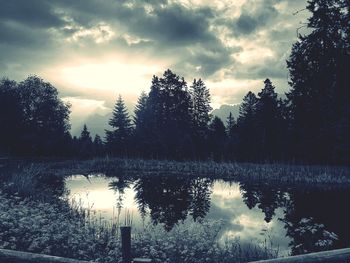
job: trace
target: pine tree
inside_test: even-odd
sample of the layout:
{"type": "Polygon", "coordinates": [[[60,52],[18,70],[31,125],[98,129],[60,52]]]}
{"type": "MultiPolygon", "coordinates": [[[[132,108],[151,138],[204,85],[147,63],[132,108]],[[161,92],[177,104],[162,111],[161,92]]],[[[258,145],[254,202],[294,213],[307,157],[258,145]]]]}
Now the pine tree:
{"type": "Polygon", "coordinates": [[[211,154],[214,159],[217,160],[222,160],[224,157],[225,147],[227,139],[226,130],[225,126],[221,119],[219,117],[215,116],[211,122],[209,126],[209,135],[208,142],[210,149],[211,154]]]}
{"type": "Polygon", "coordinates": [[[282,150],[280,147],[282,142],[281,141],[281,114],[279,111],[279,103],[275,89],[270,80],[266,79],[264,82],[264,88],[258,94],[257,110],[256,114],[257,128],[259,139],[259,145],[257,146],[259,149],[260,159],[270,160],[272,159],[276,159],[282,150]]]}
{"type": "Polygon", "coordinates": [[[193,83],[190,89],[192,104],[191,110],[192,116],[192,121],[194,141],[196,152],[197,158],[203,158],[207,155],[207,151],[206,147],[209,127],[208,127],[211,117],[210,112],[212,109],[210,105],[210,95],[209,90],[201,79],[198,80],[194,79],[193,83]]]}
{"type": "Polygon", "coordinates": [[[226,131],[229,138],[232,138],[233,137],[234,129],[235,131],[236,122],[232,114],[232,112],[230,112],[229,116],[227,118],[226,127],[226,131]]]}
{"type": "Polygon", "coordinates": [[[139,156],[146,157],[150,156],[150,150],[152,146],[152,138],[150,130],[150,122],[151,120],[147,117],[149,116],[148,111],[149,111],[148,106],[148,95],[144,92],[142,92],[135,107],[134,114],[134,123],[135,127],[134,134],[134,139],[135,143],[134,148],[139,156]]]}
{"type": "Polygon", "coordinates": [[[92,143],[92,138],[89,131],[88,130],[87,126],[86,125],[85,123],[81,132],[81,134],[79,138],[80,141],[84,143],[92,143]]]}
{"type": "Polygon", "coordinates": [[[112,153],[119,155],[124,155],[128,154],[128,146],[132,133],[132,127],[130,118],[121,95],[120,94],[115,105],[111,119],[109,120],[109,124],[113,129],[112,131],[106,130],[106,145],[112,153]]]}
{"type": "Polygon", "coordinates": [[[192,154],[191,107],[191,100],[190,95],[187,89],[187,85],[184,79],[179,77],[170,70],[166,70],[164,73],[162,78],[154,77],[153,76],[151,90],[148,97],[147,104],[147,125],[150,131],[149,136],[152,147],[151,150],[154,156],[159,157],[159,156],[171,158],[184,158],[192,154]]]}
{"type": "Polygon", "coordinates": [[[258,146],[257,121],[256,117],[257,107],[258,100],[255,94],[249,91],[244,98],[239,110],[239,116],[237,121],[238,137],[239,135],[238,151],[239,159],[245,161],[252,161],[257,160],[258,154],[257,146],[258,146]]]}
{"type": "Polygon", "coordinates": [[[147,94],[143,91],[138,99],[137,105],[135,106],[134,115],[134,121],[135,129],[138,130],[138,129],[142,129],[147,125],[146,121],[146,114],[147,102],[148,98],[147,94]]]}
{"type": "Polygon", "coordinates": [[[103,142],[101,138],[98,134],[96,134],[94,139],[93,142],[95,155],[101,155],[103,153],[103,149],[104,147],[103,142]]]}
{"type": "Polygon", "coordinates": [[[350,79],[346,72],[350,65],[349,36],[349,2],[333,0],[309,0],[307,8],[313,15],[309,18],[307,26],[312,32],[305,36],[299,36],[299,40],[293,46],[291,54],[287,63],[290,73],[290,79],[291,91],[287,93],[291,132],[291,138],[293,149],[292,155],[300,160],[318,162],[323,161],[335,161],[339,158],[344,158],[350,160],[350,151],[345,158],[344,153],[337,152],[338,143],[350,145],[350,135],[344,137],[343,127],[348,126],[341,120],[348,119],[350,110],[349,102],[350,94],[348,87],[350,79]]]}
{"type": "Polygon", "coordinates": [[[191,89],[192,102],[193,104],[192,111],[193,119],[194,131],[196,135],[204,138],[207,132],[210,119],[210,112],[212,109],[210,105],[210,95],[209,90],[201,79],[198,80],[194,79],[191,89]]]}
{"type": "Polygon", "coordinates": [[[84,157],[85,158],[90,157],[94,155],[93,149],[93,145],[92,138],[86,124],[84,124],[84,125],[79,138],[78,141],[78,147],[77,151],[80,157],[84,157]]]}

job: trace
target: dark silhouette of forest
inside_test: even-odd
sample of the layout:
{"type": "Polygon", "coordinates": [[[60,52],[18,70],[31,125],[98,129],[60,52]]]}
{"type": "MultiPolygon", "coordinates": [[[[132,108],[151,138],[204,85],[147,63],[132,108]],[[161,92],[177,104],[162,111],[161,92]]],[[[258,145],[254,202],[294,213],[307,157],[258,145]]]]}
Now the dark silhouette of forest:
{"type": "Polygon", "coordinates": [[[171,159],[188,159],[201,160],[267,162],[277,161],[284,162],[343,164],[350,164],[350,92],[349,88],[350,48],[349,0],[313,0],[308,2],[307,8],[312,14],[307,23],[310,33],[306,35],[299,35],[299,39],[293,46],[287,65],[290,75],[290,89],[286,94],[286,99],[279,98],[271,81],[267,79],[263,82],[261,91],[256,94],[250,92],[244,97],[240,107],[239,117],[235,120],[231,114],[226,121],[211,115],[210,98],[209,90],[201,79],[194,80],[189,86],[185,80],[168,69],[161,77],[153,76],[150,93],[141,93],[132,118],[128,113],[121,95],[117,100],[104,139],[97,135],[93,139],[85,125],[79,138],[71,137],[69,121],[70,107],[59,99],[57,89],[37,76],[31,76],[19,83],[8,79],[0,80],[0,155],[74,157],[89,158],[94,156],[109,155],[124,157],[171,159]]]}

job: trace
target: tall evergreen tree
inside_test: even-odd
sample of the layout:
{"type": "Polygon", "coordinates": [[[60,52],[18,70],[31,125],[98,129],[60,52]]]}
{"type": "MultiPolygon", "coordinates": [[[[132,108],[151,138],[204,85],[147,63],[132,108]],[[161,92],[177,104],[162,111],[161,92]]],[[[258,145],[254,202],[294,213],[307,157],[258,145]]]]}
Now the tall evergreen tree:
{"type": "Polygon", "coordinates": [[[225,151],[227,156],[230,160],[234,160],[237,159],[238,141],[238,135],[237,124],[232,114],[232,112],[231,111],[228,117],[227,116],[226,127],[226,131],[228,139],[228,142],[226,146],[226,151],[225,151]]]}
{"type": "Polygon", "coordinates": [[[134,124],[136,129],[138,128],[142,128],[141,129],[147,125],[146,115],[147,100],[148,98],[147,94],[143,91],[138,99],[137,104],[135,107],[134,114],[134,124]]]}
{"type": "Polygon", "coordinates": [[[226,130],[228,137],[232,138],[235,129],[236,123],[236,122],[232,114],[232,112],[230,112],[228,117],[227,118],[226,126],[226,130]]]}
{"type": "Polygon", "coordinates": [[[84,143],[92,143],[92,138],[89,131],[87,127],[85,123],[84,125],[80,135],[79,140],[84,143]]]}
{"type": "Polygon", "coordinates": [[[225,125],[219,117],[215,116],[211,122],[209,126],[209,139],[208,137],[209,143],[208,143],[210,150],[211,156],[216,160],[222,160],[224,159],[225,147],[227,141],[227,137],[225,125]]]}
{"type": "Polygon", "coordinates": [[[109,124],[113,129],[112,131],[106,130],[106,143],[107,147],[113,154],[122,155],[128,155],[128,148],[130,140],[132,133],[132,127],[130,118],[121,95],[120,94],[115,105],[111,119],[109,120],[109,124]]]}
{"type": "Polygon", "coordinates": [[[147,106],[148,104],[148,95],[144,92],[142,92],[135,107],[134,114],[134,119],[133,119],[135,127],[134,134],[134,139],[135,143],[134,147],[137,155],[145,157],[150,156],[151,138],[149,126],[148,110],[147,106]]]}
{"type": "Polygon", "coordinates": [[[279,109],[279,102],[275,88],[270,80],[266,79],[264,82],[264,88],[258,94],[257,110],[256,115],[257,126],[257,130],[259,134],[259,143],[258,147],[259,149],[260,159],[265,160],[271,160],[280,157],[282,149],[280,147],[282,143],[281,116],[279,109]]]}
{"type": "Polygon", "coordinates": [[[103,154],[104,148],[103,142],[100,136],[101,135],[96,134],[93,141],[94,154],[98,156],[103,154]]]}
{"type": "Polygon", "coordinates": [[[191,100],[185,80],[175,74],[170,70],[164,71],[163,78],[153,77],[151,89],[147,102],[148,113],[147,116],[149,128],[152,132],[150,139],[153,145],[152,149],[154,157],[160,156],[174,158],[185,158],[192,154],[193,150],[192,146],[191,125],[191,100]]]}
{"type": "Polygon", "coordinates": [[[239,110],[239,116],[237,121],[239,141],[238,144],[238,149],[239,159],[245,161],[256,161],[258,156],[258,145],[257,122],[256,116],[258,99],[254,93],[249,91],[245,97],[244,97],[239,110]]]}
{"type": "Polygon", "coordinates": [[[201,79],[197,80],[195,78],[191,87],[192,108],[191,109],[193,121],[193,133],[195,146],[197,154],[196,153],[197,157],[202,158],[207,154],[205,146],[208,134],[208,126],[211,118],[210,113],[212,109],[210,105],[210,95],[209,90],[201,79]]]}
{"type": "Polygon", "coordinates": [[[198,80],[194,79],[191,89],[192,101],[193,105],[192,110],[194,130],[197,136],[205,137],[208,129],[208,125],[210,120],[210,112],[212,109],[210,105],[210,95],[209,90],[201,79],[198,80]]]}
{"type": "Polygon", "coordinates": [[[318,162],[323,161],[335,161],[340,158],[350,160],[350,151],[344,151],[341,155],[338,151],[339,142],[346,145],[350,145],[350,135],[345,135],[344,130],[349,126],[345,120],[349,117],[349,105],[350,93],[348,88],[350,77],[346,70],[350,66],[349,35],[349,1],[325,0],[309,0],[307,8],[313,14],[309,19],[307,25],[312,32],[305,36],[299,36],[299,40],[293,46],[291,55],[287,63],[290,73],[290,79],[291,91],[287,93],[288,101],[293,150],[293,156],[301,160],[318,162]]]}
{"type": "Polygon", "coordinates": [[[78,142],[78,147],[77,151],[80,157],[84,157],[85,158],[90,157],[94,155],[93,143],[92,138],[86,124],[84,124],[83,128],[80,135],[78,142]]]}

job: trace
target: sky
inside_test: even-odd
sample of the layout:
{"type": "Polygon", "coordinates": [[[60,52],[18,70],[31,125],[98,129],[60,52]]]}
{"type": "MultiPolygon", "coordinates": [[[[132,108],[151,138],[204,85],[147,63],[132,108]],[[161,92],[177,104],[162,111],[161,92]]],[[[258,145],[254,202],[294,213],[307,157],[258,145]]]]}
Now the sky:
{"type": "MultiPolygon", "coordinates": [[[[148,92],[153,74],[160,76],[168,68],[184,78],[190,85],[194,78],[202,78],[210,90],[213,108],[218,108],[222,105],[232,105],[240,103],[244,95],[249,91],[258,92],[263,86],[263,81],[269,77],[276,87],[276,91],[281,94],[288,90],[288,72],[286,64],[292,45],[297,39],[297,29],[305,23],[310,13],[304,10],[307,0],[59,0],[0,0],[0,76],[20,81],[31,75],[38,75],[55,86],[59,91],[61,98],[71,104],[73,126],[79,125],[89,116],[96,114],[105,115],[111,111],[118,95],[121,94],[131,110],[142,90],[148,92]]],[[[299,32],[303,34],[303,27],[299,32]]]]}

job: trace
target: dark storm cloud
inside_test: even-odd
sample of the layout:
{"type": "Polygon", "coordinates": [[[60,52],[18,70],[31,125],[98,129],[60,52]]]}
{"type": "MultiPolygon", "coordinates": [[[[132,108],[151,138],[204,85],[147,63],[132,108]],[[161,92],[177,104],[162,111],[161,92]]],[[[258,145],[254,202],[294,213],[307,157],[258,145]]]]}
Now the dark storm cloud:
{"type": "Polygon", "coordinates": [[[277,17],[279,13],[273,5],[272,1],[268,1],[252,6],[251,2],[247,2],[242,8],[242,11],[238,18],[237,18],[232,21],[226,21],[231,29],[233,34],[236,36],[243,34],[244,35],[250,34],[256,31],[257,29],[262,28],[272,21],[277,17]]]}
{"type": "Polygon", "coordinates": [[[0,30],[1,40],[0,45],[3,44],[11,45],[20,46],[28,48],[34,48],[40,45],[42,47],[51,41],[51,35],[47,32],[40,29],[34,29],[25,25],[15,23],[11,22],[5,22],[0,24],[0,30]]]}
{"type": "Polygon", "coordinates": [[[47,28],[48,27],[55,27],[60,26],[64,23],[59,16],[55,14],[50,4],[50,1],[40,0],[32,0],[28,1],[18,0],[0,0],[0,22],[9,21],[14,21],[30,26],[47,28]]]}
{"type": "MultiPolygon", "coordinates": [[[[291,15],[297,10],[305,7],[306,0],[246,0],[233,17],[229,11],[225,13],[213,4],[190,5],[175,1],[141,0],[25,0],[0,0],[0,68],[14,75],[22,73],[27,75],[54,64],[62,63],[70,59],[69,54],[84,57],[104,55],[109,53],[138,54],[165,61],[170,61],[168,66],[178,74],[184,75],[189,82],[192,77],[202,77],[208,80],[220,77],[254,80],[263,79],[267,77],[284,79],[287,73],[285,59],[295,38],[295,29],[302,18],[291,15]],[[237,61],[235,54],[246,52],[246,44],[252,43],[273,51],[273,57],[266,59],[253,58],[245,62],[237,61]],[[239,40],[239,43],[227,44],[230,39],[239,40]],[[225,33],[219,30],[222,26],[226,29],[225,33]]],[[[69,94],[69,85],[62,85],[69,94]]]]}

